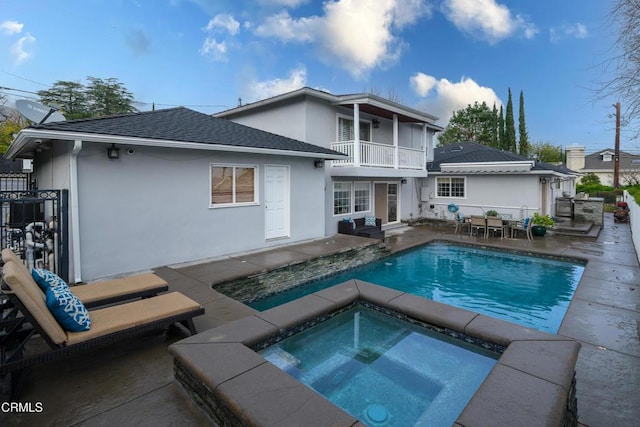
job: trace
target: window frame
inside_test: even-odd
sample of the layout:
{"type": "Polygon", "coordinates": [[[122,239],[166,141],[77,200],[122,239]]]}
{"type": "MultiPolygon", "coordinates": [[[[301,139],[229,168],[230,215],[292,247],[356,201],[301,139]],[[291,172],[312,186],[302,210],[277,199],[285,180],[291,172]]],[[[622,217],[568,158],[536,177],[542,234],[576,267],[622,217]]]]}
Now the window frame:
{"type": "Polygon", "coordinates": [[[462,176],[454,176],[448,177],[437,176],[436,179],[436,193],[438,198],[465,199],[467,192],[466,177],[462,176]],[[452,179],[462,179],[462,195],[453,195],[452,186],[452,179]],[[448,194],[441,194],[440,187],[441,181],[448,181],[448,194]]]}
{"type": "Polygon", "coordinates": [[[209,208],[220,208],[231,207],[252,206],[259,205],[259,189],[258,185],[259,167],[255,164],[242,164],[210,163],[209,166],[209,208]],[[213,198],[213,177],[214,168],[232,168],[232,184],[231,195],[232,201],[228,202],[214,203],[213,198]],[[253,200],[249,201],[244,201],[238,202],[237,181],[237,169],[253,169],[253,200]]]}
{"type": "MultiPolygon", "coordinates": [[[[342,131],[341,123],[346,120],[352,122],[352,127],[354,127],[355,121],[353,116],[350,116],[341,114],[337,114],[336,127],[336,141],[341,142],[354,141],[354,139],[341,139],[342,134],[341,129],[342,131]]],[[[373,130],[372,125],[372,121],[370,120],[359,118],[360,128],[360,133],[362,133],[362,125],[366,125],[368,129],[368,140],[366,139],[359,138],[359,141],[372,142],[372,136],[373,130]]]]}
{"type": "MultiPolygon", "coordinates": [[[[332,187],[332,197],[333,215],[336,216],[344,215],[348,215],[353,213],[353,182],[349,181],[334,181],[332,187]],[[348,193],[348,197],[347,212],[336,212],[337,206],[336,204],[337,200],[343,200],[341,199],[336,199],[336,185],[349,185],[348,193]]],[[[339,191],[345,192],[344,189],[339,191]]]]}
{"type": "Polygon", "coordinates": [[[352,186],[353,190],[353,213],[358,213],[371,211],[371,183],[367,181],[354,181],[352,186]],[[358,210],[357,193],[358,189],[356,188],[359,184],[366,186],[367,199],[366,202],[366,209],[362,209],[358,210]]]}

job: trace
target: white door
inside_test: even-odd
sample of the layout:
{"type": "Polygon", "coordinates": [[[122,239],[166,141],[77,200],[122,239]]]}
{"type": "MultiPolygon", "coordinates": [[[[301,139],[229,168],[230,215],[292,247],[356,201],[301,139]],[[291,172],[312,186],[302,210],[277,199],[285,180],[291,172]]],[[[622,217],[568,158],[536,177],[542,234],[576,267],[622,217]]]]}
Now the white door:
{"type": "Polygon", "coordinates": [[[287,166],[279,166],[267,165],[265,168],[265,239],[271,239],[283,237],[287,237],[289,233],[289,170],[287,166]]]}

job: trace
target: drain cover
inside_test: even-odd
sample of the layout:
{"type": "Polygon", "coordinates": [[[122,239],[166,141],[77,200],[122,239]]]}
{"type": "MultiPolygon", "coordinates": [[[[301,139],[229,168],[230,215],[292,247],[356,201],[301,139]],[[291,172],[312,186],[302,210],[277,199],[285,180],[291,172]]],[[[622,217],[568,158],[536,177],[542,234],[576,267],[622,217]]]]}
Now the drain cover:
{"type": "Polygon", "coordinates": [[[383,406],[379,404],[372,404],[367,408],[366,412],[368,418],[377,423],[381,423],[387,420],[389,414],[388,413],[387,409],[383,406]]]}

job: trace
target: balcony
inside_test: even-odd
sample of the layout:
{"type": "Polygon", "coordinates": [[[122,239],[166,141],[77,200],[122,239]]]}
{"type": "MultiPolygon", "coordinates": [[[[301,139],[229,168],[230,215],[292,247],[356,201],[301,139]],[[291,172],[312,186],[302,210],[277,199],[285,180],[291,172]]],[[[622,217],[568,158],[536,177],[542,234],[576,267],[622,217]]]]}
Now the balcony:
{"type": "Polygon", "coordinates": [[[348,158],[341,160],[331,160],[331,167],[366,167],[411,170],[426,170],[426,164],[425,162],[426,156],[425,150],[395,146],[387,144],[365,141],[352,141],[331,142],[331,149],[346,154],[348,158]],[[357,159],[355,155],[356,145],[359,145],[359,155],[357,159]]]}

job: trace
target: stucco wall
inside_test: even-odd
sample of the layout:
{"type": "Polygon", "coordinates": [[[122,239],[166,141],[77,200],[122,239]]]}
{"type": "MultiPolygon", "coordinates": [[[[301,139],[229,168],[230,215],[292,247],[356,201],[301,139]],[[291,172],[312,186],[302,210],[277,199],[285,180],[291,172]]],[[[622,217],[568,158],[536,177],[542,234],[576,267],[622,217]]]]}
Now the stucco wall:
{"type": "Polygon", "coordinates": [[[86,144],[79,156],[79,187],[80,235],[83,281],[106,276],[143,270],[163,265],[206,259],[308,239],[322,237],[324,233],[323,202],[323,171],[313,167],[313,159],[216,152],[135,147],[135,155],[126,154],[128,146],[120,145],[120,160],[107,160],[105,144],[86,144]],[[211,162],[258,166],[258,205],[241,207],[209,208],[210,177],[209,168],[211,162]],[[289,238],[265,241],[264,164],[290,165],[290,203],[291,233],[289,238]]]}
{"type": "Polygon", "coordinates": [[[466,198],[437,198],[435,175],[426,179],[429,197],[425,204],[423,217],[430,218],[452,219],[454,215],[448,212],[447,207],[451,202],[457,204],[462,212],[467,215],[476,214],[482,214],[488,210],[495,210],[502,214],[512,214],[514,218],[523,215],[532,215],[535,211],[540,212],[541,206],[540,184],[538,176],[516,175],[468,175],[466,181],[466,198]]]}

